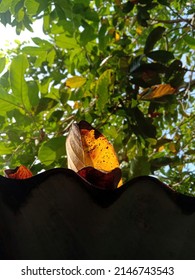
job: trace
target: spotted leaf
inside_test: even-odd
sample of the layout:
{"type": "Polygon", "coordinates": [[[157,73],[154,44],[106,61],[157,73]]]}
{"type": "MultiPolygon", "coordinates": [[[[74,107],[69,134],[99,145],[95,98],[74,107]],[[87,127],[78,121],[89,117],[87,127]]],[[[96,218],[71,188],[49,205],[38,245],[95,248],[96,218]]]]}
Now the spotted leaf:
{"type": "MultiPolygon", "coordinates": [[[[116,154],[112,144],[106,139],[107,138],[85,121],[82,121],[77,124],[73,124],[70,130],[66,143],[67,158],[68,162],[68,167],[76,172],[77,172],[86,167],[92,167],[102,172],[110,172],[117,168],[119,169],[119,162],[116,154]]],[[[120,178],[118,185],[118,187],[122,185],[122,179],[120,178]]],[[[81,172],[80,175],[86,173],[86,169],[85,172],[81,172]]]]}

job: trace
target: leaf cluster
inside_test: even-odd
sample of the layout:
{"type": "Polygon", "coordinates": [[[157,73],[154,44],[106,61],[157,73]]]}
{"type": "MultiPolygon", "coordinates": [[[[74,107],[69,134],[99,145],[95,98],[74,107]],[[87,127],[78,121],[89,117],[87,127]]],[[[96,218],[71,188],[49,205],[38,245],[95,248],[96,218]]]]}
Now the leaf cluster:
{"type": "Polygon", "coordinates": [[[123,173],[124,181],[136,176],[153,174],[183,192],[194,193],[194,155],[195,151],[194,130],[194,103],[195,67],[193,57],[195,47],[194,34],[194,9],[190,1],[144,0],[125,1],[121,0],[110,1],[96,0],[60,0],[42,1],[22,0],[12,1],[2,0],[0,4],[0,21],[5,25],[10,24],[19,33],[26,29],[33,31],[33,21],[40,21],[46,38],[32,37],[32,43],[22,43],[15,49],[0,53],[0,168],[11,167],[23,164],[31,168],[34,174],[49,168],[66,166],[66,153],[64,144],[68,129],[73,121],[85,120],[95,126],[112,142],[119,157],[123,173]],[[168,85],[176,90],[171,95],[163,94],[158,98],[141,98],[143,91],[150,94],[156,85],[168,85]]]}

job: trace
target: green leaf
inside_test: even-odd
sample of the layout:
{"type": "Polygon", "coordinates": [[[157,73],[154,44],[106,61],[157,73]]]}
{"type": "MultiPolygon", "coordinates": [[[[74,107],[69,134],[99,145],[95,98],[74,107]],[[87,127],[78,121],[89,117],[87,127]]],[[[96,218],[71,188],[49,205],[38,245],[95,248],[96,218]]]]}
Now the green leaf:
{"type": "Polygon", "coordinates": [[[89,21],[95,22],[99,22],[99,17],[97,12],[86,5],[87,4],[84,0],[85,3],[81,3],[81,0],[79,0],[79,3],[75,3],[74,7],[73,8],[73,12],[76,14],[80,14],[84,17],[83,18],[89,21]]]}
{"type": "Polygon", "coordinates": [[[177,157],[161,157],[153,159],[150,162],[153,170],[155,170],[163,166],[172,165],[176,164],[176,165],[180,163],[180,161],[179,157],[175,156],[177,157]]]}
{"type": "Polygon", "coordinates": [[[80,3],[86,6],[89,6],[90,0],[74,0],[75,3],[80,3]]]}
{"type": "Polygon", "coordinates": [[[90,20],[88,21],[99,22],[99,17],[96,11],[89,9],[88,8],[84,14],[85,15],[85,19],[90,20]]]}
{"type": "Polygon", "coordinates": [[[155,146],[157,144],[157,140],[153,138],[146,138],[147,143],[148,142],[153,146],[155,146]]]}
{"type": "Polygon", "coordinates": [[[4,70],[6,63],[6,58],[5,57],[1,57],[0,60],[0,73],[4,70]]]}
{"type": "Polygon", "coordinates": [[[89,26],[86,26],[84,30],[82,32],[80,36],[80,40],[83,46],[84,46],[89,42],[95,39],[96,37],[96,33],[95,35],[94,28],[92,26],[88,25],[89,26]]]}
{"type": "Polygon", "coordinates": [[[134,120],[135,118],[136,125],[132,125],[132,127],[135,133],[139,135],[141,135],[145,138],[151,138],[155,139],[156,135],[156,128],[152,123],[151,119],[150,118],[146,118],[142,112],[142,111],[138,109],[138,107],[134,108],[132,108],[132,113],[134,120]]]}
{"type": "Polygon", "coordinates": [[[7,12],[1,13],[1,17],[0,15],[1,19],[1,23],[5,26],[8,24],[12,25],[11,24],[12,20],[11,18],[11,14],[9,10],[5,11],[7,12]]]}
{"type": "Polygon", "coordinates": [[[52,49],[53,47],[53,46],[49,41],[41,39],[42,38],[37,37],[33,37],[32,40],[33,42],[41,48],[41,50],[43,50],[47,51],[52,49]]]}
{"type": "Polygon", "coordinates": [[[113,70],[109,69],[108,69],[100,76],[96,84],[95,92],[97,96],[97,107],[99,111],[103,110],[105,106],[108,101],[109,97],[109,94],[110,86],[113,85],[113,77],[114,73],[113,70]]]}
{"type": "Polygon", "coordinates": [[[34,67],[38,68],[43,66],[43,65],[45,62],[47,58],[47,51],[46,51],[44,52],[43,52],[41,56],[37,56],[37,58],[34,64],[34,67]]]}
{"type": "Polygon", "coordinates": [[[16,120],[17,126],[15,127],[18,127],[20,129],[25,129],[25,131],[23,131],[24,135],[27,133],[25,132],[31,129],[30,126],[32,123],[32,118],[28,116],[27,116],[25,112],[16,108],[17,109],[15,109],[9,113],[8,112],[8,117],[12,117],[16,120]]]}
{"type": "Polygon", "coordinates": [[[186,43],[192,48],[195,49],[195,38],[190,36],[186,34],[183,38],[186,43]]]}
{"type": "Polygon", "coordinates": [[[55,100],[51,98],[45,97],[46,98],[41,98],[37,107],[35,111],[35,114],[39,114],[39,113],[44,111],[48,111],[54,107],[58,102],[55,100]]]}
{"type": "Polygon", "coordinates": [[[97,8],[99,8],[101,4],[101,0],[95,0],[95,4],[97,8]]]}
{"type": "Polygon", "coordinates": [[[0,115],[5,116],[7,112],[11,111],[16,108],[20,106],[19,104],[18,106],[18,101],[13,95],[6,93],[0,86],[0,115]]]}
{"type": "Polygon", "coordinates": [[[10,71],[10,79],[12,91],[15,97],[17,97],[20,101],[23,107],[27,109],[28,110],[30,110],[31,107],[28,94],[28,89],[27,84],[24,77],[26,70],[29,66],[28,59],[27,61],[26,55],[19,55],[15,57],[14,57],[11,64],[10,71]]]}
{"type": "Polygon", "coordinates": [[[0,4],[0,13],[3,13],[7,11],[7,9],[8,11],[12,3],[12,0],[2,0],[0,4]]]}
{"type": "Polygon", "coordinates": [[[145,176],[150,174],[150,163],[148,162],[148,158],[144,156],[137,156],[137,157],[131,160],[130,167],[130,175],[133,179],[133,177],[145,176]]]}
{"type": "Polygon", "coordinates": [[[32,15],[36,14],[39,8],[40,3],[39,3],[35,0],[25,0],[25,3],[24,3],[27,10],[27,13],[31,15],[32,15]]]}
{"type": "Polygon", "coordinates": [[[171,60],[174,59],[174,56],[172,52],[161,50],[157,50],[159,51],[154,51],[147,53],[147,56],[154,60],[159,62],[166,63],[171,60]]]}
{"type": "Polygon", "coordinates": [[[1,142],[0,143],[0,155],[7,155],[12,153],[13,151],[11,147],[7,147],[7,145],[5,143],[1,142]]]}
{"type": "Polygon", "coordinates": [[[50,122],[56,122],[56,123],[60,121],[60,120],[63,116],[64,115],[64,111],[59,110],[55,110],[57,111],[54,111],[51,115],[48,120],[50,122]]]}
{"type": "Polygon", "coordinates": [[[167,1],[169,0],[158,0],[158,1],[161,5],[170,6],[169,2],[167,1]]]}
{"type": "Polygon", "coordinates": [[[182,62],[179,60],[174,60],[169,66],[167,69],[166,73],[165,73],[166,75],[165,76],[167,80],[171,78],[172,74],[174,77],[174,73],[175,75],[179,70],[179,73],[182,69],[182,62]]]}
{"type": "Polygon", "coordinates": [[[150,33],[147,38],[146,41],[144,49],[144,53],[146,54],[152,50],[157,42],[158,41],[162,38],[163,33],[165,32],[165,28],[160,26],[159,26],[155,28],[150,32],[150,33]]]}
{"type": "Polygon", "coordinates": [[[47,166],[51,165],[54,162],[58,160],[59,160],[59,158],[65,155],[65,137],[62,136],[62,137],[53,138],[42,144],[40,148],[38,153],[38,157],[42,164],[46,165],[47,166]]]}
{"type": "Polygon", "coordinates": [[[109,40],[109,36],[106,36],[107,29],[107,25],[105,24],[103,24],[100,29],[98,33],[99,48],[100,50],[104,50],[107,46],[108,40],[109,40]]]}
{"type": "Polygon", "coordinates": [[[53,49],[47,53],[47,58],[48,64],[51,68],[53,64],[56,56],[56,53],[54,49],[53,49]]]}
{"type": "Polygon", "coordinates": [[[44,14],[43,21],[43,29],[44,33],[46,33],[47,34],[50,30],[50,17],[47,13],[45,16],[44,14]]]}
{"type": "Polygon", "coordinates": [[[29,81],[28,83],[27,81],[28,91],[28,95],[30,103],[32,107],[36,107],[38,105],[39,101],[39,95],[38,97],[39,92],[39,88],[36,82],[34,81],[29,81]]]}
{"type": "Polygon", "coordinates": [[[150,15],[145,6],[144,4],[144,7],[140,6],[137,6],[137,20],[140,25],[144,27],[147,27],[148,25],[147,21],[150,19],[150,15]]]}
{"type": "Polygon", "coordinates": [[[22,50],[23,53],[28,55],[35,56],[41,56],[39,57],[45,56],[47,52],[46,51],[41,49],[40,47],[30,46],[25,46],[27,47],[23,47],[22,50]]]}
{"type": "Polygon", "coordinates": [[[18,22],[22,22],[24,19],[24,10],[22,7],[18,12],[16,16],[16,18],[18,22]]]}
{"type": "Polygon", "coordinates": [[[23,1],[19,0],[14,0],[10,1],[12,2],[9,8],[10,8],[11,12],[14,14],[18,12],[23,6],[23,1]]]}
{"type": "Polygon", "coordinates": [[[41,82],[40,87],[40,91],[42,95],[43,93],[44,97],[47,93],[48,95],[49,90],[50,82],[51,84],[52,78],[50,77],[45,77],[41,82]]]}
{"type": "Polygon", "coordinates": [[[55,41],[57,46],[61,48],[70,50],[71,49],[75,49],[79,47],[75,38],[66,36],[65,34],[61,34],[57,36],[56,37],[55,41]]]}
{"type": "Polygon", "coordinates": [[[129,1],[123,4],[122,5],[122,9],[123,13],[128,14],[134,7],[134,3],[133,3],[129,1]]]}

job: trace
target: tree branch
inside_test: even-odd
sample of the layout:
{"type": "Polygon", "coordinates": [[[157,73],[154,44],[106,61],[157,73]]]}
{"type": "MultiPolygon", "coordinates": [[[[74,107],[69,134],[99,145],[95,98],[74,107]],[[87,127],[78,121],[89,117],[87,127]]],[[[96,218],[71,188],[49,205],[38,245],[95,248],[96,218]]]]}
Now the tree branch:
{"type": "Polygon", "coordinates": [[[181,19],[166,20],[158,19],[151,19],[151,20],[156,22],[159,23],[171,24],[178,23],[186,22],[186,23],[190,24],[192,20],[192,18],[188,19],[181,18],[181,19]]]}
{"type": "Polygon", "coordinates": [[[186,88],[190,88],[189,89],[193,88],[194,85],[195,87],[195,79],[193,80],[189,81],[191,82],[186,82],[182,84],[179,88],[179,89],[184,88],[184,92],[186,89],[186,88]]]}

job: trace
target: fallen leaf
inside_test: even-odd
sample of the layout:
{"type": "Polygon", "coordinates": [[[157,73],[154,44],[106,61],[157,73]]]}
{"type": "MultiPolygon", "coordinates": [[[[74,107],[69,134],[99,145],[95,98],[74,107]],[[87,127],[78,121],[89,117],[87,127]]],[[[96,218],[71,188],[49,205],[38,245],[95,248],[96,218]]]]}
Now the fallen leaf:
{"type": "Polygon", "coordinates": [[[146,88],[140,95],[140,99],[145,100],[150,100],[163,97],[163,96],[170,95],[174,94],[176,90],[175,88],[171,87],[171,85],[167,84],[158,84],[160,85],[151,86],[150,88],[146,88]]]}
{"type": "Polygon", "coordinates": [[[21,166],[14,168],[16,169],[7,169],[4,171],[5,175],[5,177],[15,179],[24,179],[29,178],[33,176],[32,172],[26,167],[22,165],[19,165],[21,166]]]}
{"type": "MultiPolygon", "coordinates": [[[[68,136],[66,142],[67,159],[68,163],[68,167],[76,172],[77,172],[86,167],[92,167],[100,171],[106,172],[110,172],[116,168],[119,168],[119,163],[115,152],[113,147],[109,141],[97,130],[90,125],[90,124],[85,121],[81,121],[77,124],[73,124],[71,128],[68,136]]],[[[122,185],[122,178],[118,184],[118,187],[122,185]]]]}

